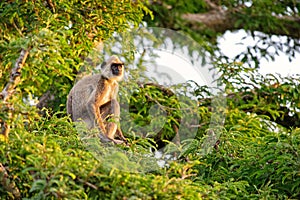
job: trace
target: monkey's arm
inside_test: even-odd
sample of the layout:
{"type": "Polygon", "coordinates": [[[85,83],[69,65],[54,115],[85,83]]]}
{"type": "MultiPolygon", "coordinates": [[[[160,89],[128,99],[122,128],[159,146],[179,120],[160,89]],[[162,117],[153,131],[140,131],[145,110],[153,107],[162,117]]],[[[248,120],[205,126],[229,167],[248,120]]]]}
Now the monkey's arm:
{"type": "Polygon", "coordinates": [[[96,122],[100,128],[103,134],[106,135],[106,130],[102,117],[101,119],[100,109],[98,105],[96,104],[94,104],[93,109],[95,114],[96,122]]]}
{"type": "Polygon", "coordinates": [[[109,99],[110,89],[112,89],[108,87],[108,81],[106,78],[102,77],[101,78],[98,82],[94,96],[94,102],[92,102],[93,108],[93,113],[95,114],[95,118],[97,123],[101,130],[103,134],[107,135],[106,126],[105,128],[104,120],[105,120],[101,115],[101,106],[105,104],[111,99],[109,99]]]}
{"type": "MultiPolygon", "coordinates": [[[[87,101],[86,105],[86,109],[88,112],[89,118],[90,123],[92,123],[90,127],[96,127],[100,128],[101,132],[105,134],[106,132],[105,126],[102,120],[101,121],[99,106],[98,108],[95,101],[95,97],[94,94],[96,93],[92,93],[88,100],[87,101]]],[[[88,123],[88,121],[85,122],[88,123]]]]}
{"type": "Polygon", "coordinates": [[[114,82],[116,83],[113,83],[113,88],[112,86],[113,93],[112,91],[110,99],[113,100],[111,99],[117,100],[118,93],[119,89],[119,87],[118,83],[114,82]]]}

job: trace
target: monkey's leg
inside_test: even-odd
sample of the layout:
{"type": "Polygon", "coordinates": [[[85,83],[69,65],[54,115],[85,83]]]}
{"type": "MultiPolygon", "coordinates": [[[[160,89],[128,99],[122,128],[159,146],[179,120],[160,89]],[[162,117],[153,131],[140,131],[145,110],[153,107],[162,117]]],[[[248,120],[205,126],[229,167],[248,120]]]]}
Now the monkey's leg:
{"type": "Polygon", "coordinates": [[[124,142],[122,141],[127,141],[125,137],[123,135],[118,126],[119,119],[120,115],[120,107],[118,101],[114,99],[111,100],[111,101],[105,104],[100,107],[100,109],[101,115],[103,120],[104,118],[106,125],[106,136],[113,141],[118,144],[124,142]],[[122,140],[119,140],[115,139],[115,135],[117,134],[122,140]],[[119,135],[121,134],[122,136],[119,135]]]}

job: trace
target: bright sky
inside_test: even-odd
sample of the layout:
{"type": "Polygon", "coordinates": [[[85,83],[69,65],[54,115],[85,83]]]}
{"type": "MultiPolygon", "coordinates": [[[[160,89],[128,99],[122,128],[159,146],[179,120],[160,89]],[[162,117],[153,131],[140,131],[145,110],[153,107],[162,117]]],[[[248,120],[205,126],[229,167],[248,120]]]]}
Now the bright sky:
{"type": "MultiPolygon", "coordinates": [[[[279,56],[275,56],[275,61],[269,61],[269,62],[265,59],[261,60],[261,67],[259,71],[261,74],[274,73],[278,73],[284,76],[287,76],[295,74],[300,74],[300,53],[296,54],[296,58],[291,61],[293,62],[289,62],[288,57],[284,53],[280,53],[279,56]]],[[[250,37],[248,37],[244,40],[241,39],[247,35],[246,31],[241,30],[234,33],[230,32],[229,31],[224,34],[222,38],[219,39],[220,47],[225,55],[231,58],[246,50],[247,49],[247,45],[251,45],[252,46],[256,41],[254,40],[250,37]],[[241,42],[245,43],[242,46],[241,42]]],[[[272,39],[277,40],[283,40],[286,38],[282,37],[280,38],[272,35],[272,39]]]]}
{"type": "MultiPolygon", "coordinates": [[[[212,79],[212,75],[208,71],[209,66],[199,66],[195,67],[186,59],[181,56],[175,55],[170,53],[166,51],[156,51],[160,57],[156,61],[159,66],[157,68],[152,66],[148,68],[148,77],[154,77],[158,80],[160,84],[166,85],[171,84],[182,83],[186,81],[191,79],[195,81],[201,85],[210,85],[212,79]]],[[[262,74],[273,73],[278,73],[284,76],[288,76],[294,74],[300,74],[300,54],[297,54],[295,59],[289,62],[288,58],[285,54],[281,53],[280,55],[275,57],[275,61],[268,61],[264,59],[261,62],[261,67],[258,71],[262,74]]],[[[256,41],[249,37],[243,40],[241,39],[247,35],[245,31],[240,31],[233,33],[227,31],[219,40],[219,46],[225,55],[232,58],[239,54],[247,49],[247,45],[253,45],[256,41]]],[[[283,39],[276,37],[273,39],[278,40],[283,39]]]]}
{"type": "Polygon", "coordinates": [[[156,59],[157,67],[149,66],[147,75],[150,77],[154,77],[158,80],[160,84],[167,85],[182,83],[186,82],[188,80],[192,80],[196,81],[199,85],[209,85],[208,83],[212,81],[207,75],[207,70],[201,69],[201,67],[194,67],[191,63],[186,60],[188,59],[183,59],[182,56],[178,56],[165,51],[156,51],[160,57],[156,59]]]}

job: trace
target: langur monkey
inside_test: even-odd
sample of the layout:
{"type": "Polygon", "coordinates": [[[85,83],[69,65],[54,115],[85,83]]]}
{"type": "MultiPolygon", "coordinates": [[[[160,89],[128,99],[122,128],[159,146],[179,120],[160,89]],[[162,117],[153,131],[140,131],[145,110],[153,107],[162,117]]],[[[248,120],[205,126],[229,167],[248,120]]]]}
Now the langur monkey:
{"type": "Polygon", "coordinates": [[[67,113],[70,114],[73,121],[84,121],[88,129],[99,128],[100,132],[100,139],[103,141],[112,141],[117,144],[120,144],[127,141],[123,135],[119,126],[120,108],[117,98],[118,92],[118,82],[122,80],[124,75],[124,63],[121,62],[117,56],[111,56],[108,60],[101,65],[102,73],[85,77],[76,83],[69,93],[67,103],[67,113]],[[122,140],[115,139],[116,135],[122,140]]]}

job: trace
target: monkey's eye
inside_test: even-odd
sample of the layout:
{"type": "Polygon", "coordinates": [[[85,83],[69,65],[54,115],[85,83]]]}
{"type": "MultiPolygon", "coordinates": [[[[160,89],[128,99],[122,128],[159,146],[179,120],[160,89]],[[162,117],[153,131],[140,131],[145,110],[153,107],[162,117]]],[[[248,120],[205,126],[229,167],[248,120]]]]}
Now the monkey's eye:
{"type": "Polygon", "coordinates": [[[122,63],[113,63],[111,66],[112,69],[119,69],[119,70],[125,65],[122,63]]]}

